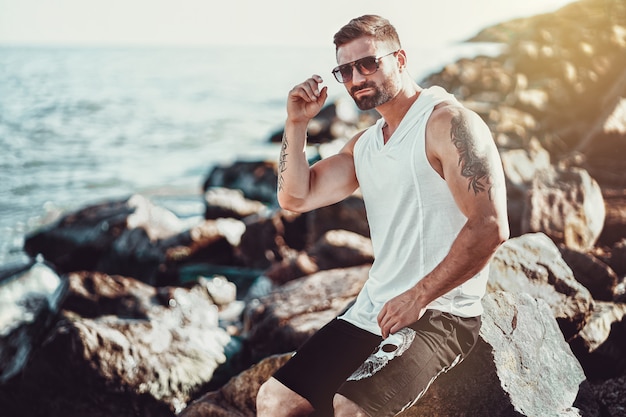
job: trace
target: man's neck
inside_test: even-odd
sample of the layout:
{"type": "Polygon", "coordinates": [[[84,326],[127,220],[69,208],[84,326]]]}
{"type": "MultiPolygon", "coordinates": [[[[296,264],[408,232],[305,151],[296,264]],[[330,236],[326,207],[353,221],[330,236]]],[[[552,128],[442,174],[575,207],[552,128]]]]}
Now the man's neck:
{"type": "Polygon", "coordinates": [[[422,89],[415,83],[412,82],[406,86],[408,87],[401,90],[393,99],[377,108],[378,113],[379,112],[386,122],[383,129],[385,144],[387,141],[395,131],[408,111],[418,98],[422,89]]]}

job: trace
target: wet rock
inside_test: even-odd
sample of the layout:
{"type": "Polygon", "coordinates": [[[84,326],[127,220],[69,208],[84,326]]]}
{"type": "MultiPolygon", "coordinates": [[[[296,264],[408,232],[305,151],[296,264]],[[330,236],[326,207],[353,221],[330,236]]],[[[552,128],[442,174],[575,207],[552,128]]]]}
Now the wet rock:
{"type": "Polygon", "coordinates": [[[219,327],[217,307],[212,303],[205,288],[197,285],[189,289],[165,287],[158,290],[129,278],[84,272],[69,274],[71,295],[60,319],[37,352],[27,370],[4,392],[18,404],[22,415],[65,415],[172,416],[182,410],[198,390],[210,381],[215,371],[226,359],[224,350],[231,338],[219,327]]]}
{"type": "Polygon", "coordinates": [[[593,300],[588,290],[575,279],[572,271],[562,258],[558,248],[544,233],[533,233],[510,239],[503,244],[497,251],[491,263],[488,287],[489,291],[502,290],[514,293],[527,293],[536,298],[545,300],[552,310],[567,341],[576,334],[583,326],[590,312],[593,300]]]}
{"type": "Polygon", "coordinates": [[[249,304],[244,317],[244,321],[247,337],[253,358],[261,358],[274,354],[288,352],[294,350],[316,331],[340,313],[358,294],[368,276],[370,265],[323,271],[292,281],[278,288],[267,296],[257,299],[249,304]]]}
{"type": "Polygon", "coordinates": [[[437,379],[418,403],[400,415],[404,417],[434,415],[441,417],[476,416],[494,417],[515,416],[579,416],[578,412],[573,405],[585,378],[583,371],[564,339],[548,305],[544,301],[535,299],[524,293],[495,292],[487,295],[483,301],[485,310],[478,344],[467,359],[437,379]],[[451,398],[464,400],[451,402],[451,398]]]}
{"type": "Polygon", "coordinates": [[[32,352],[39,344],[54,323],[54,319],[65,296],[67,287],[67,281],[58,276],[54,270],[44,263],[38,262],[3,271],[0,278],[0,385],[8,381],[20,373],[27,363],[32,352]]]}
{"type": "Polygon", "coordinates": [[[592,179],[585,170],[577,169],[545,171],[536,177],[529,191],[523,216],[521,228],[522,233],[542,232],[558,243],[564,243],[567,247],[584,251],[591,249],[597,241],[604,226],[606,212],[601,190],[596,181],[592,179]]]}

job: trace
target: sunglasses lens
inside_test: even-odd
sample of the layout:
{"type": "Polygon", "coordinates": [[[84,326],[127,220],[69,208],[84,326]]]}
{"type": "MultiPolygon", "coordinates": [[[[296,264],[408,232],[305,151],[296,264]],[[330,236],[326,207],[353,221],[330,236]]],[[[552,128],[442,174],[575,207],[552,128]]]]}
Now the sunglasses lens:
{"type": "Polygon", "coordinates": [[[377,71],[378,67],[377,65],[377,61],[376,57],[366,57],[358,60],[355,64],[360,74],[365,75],[369,75],[377,71]]]}

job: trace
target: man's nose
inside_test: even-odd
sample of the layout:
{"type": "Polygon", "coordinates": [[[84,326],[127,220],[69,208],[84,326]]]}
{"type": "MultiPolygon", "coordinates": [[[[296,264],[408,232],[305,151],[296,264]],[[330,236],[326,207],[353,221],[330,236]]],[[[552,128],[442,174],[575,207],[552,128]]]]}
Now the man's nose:
{"type": "Polygon", "coordinates": [[[364,82],[366,78],[366,76],[362,75],[354,65],[352,68],[352,83],[358,85],[364,82]]]}

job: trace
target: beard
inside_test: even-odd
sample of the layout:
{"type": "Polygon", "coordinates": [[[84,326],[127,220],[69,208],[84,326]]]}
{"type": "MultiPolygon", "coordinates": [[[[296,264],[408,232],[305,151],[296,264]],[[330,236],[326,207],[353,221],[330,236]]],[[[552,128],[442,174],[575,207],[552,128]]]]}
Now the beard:
{"type": "Polygon", "coordinates": [[[358,108],[363,111],[372,109],[386,103],[392,99],[395,95],[396,90],[393,81],[387,78],[380,87],[375,83],[371,81],[351,88],[350,93],[358,108]],[[374,90],[374,94],[366,96],[355,97],[356,92],[367,88],[374,90]]]}

